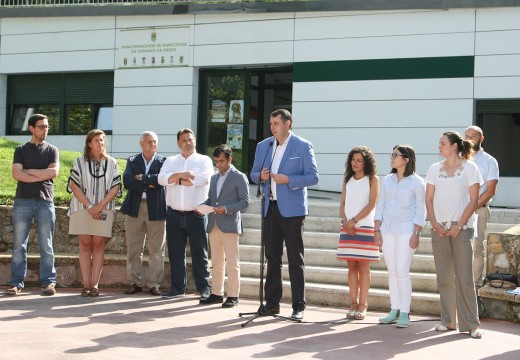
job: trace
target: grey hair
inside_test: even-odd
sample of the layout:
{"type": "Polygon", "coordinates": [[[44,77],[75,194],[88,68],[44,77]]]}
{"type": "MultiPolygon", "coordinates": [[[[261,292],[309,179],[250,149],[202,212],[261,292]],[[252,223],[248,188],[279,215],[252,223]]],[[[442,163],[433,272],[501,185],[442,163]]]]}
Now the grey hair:
{"type": "Polygon", "coordinates": [[[141,143],[143,142],[145,137],[149,136],[152,137],[158,142],[158,137],[156,133],[152,131],[145,131],[141,133],[139,142],[141,143]]]}

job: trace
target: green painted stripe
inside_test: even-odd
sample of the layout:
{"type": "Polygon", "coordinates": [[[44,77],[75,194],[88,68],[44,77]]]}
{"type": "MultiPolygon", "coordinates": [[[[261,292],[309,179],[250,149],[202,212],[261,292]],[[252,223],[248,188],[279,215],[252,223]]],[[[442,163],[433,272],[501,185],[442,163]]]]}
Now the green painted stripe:
{"type": "Polygon", "coordinates": [[[409,58],[397,59],[348,60],[344,61],[302,62],[294,63],[294,82],[339,81],[382,80],[407,79],[450,78],[465,78],[474,76],[474,56],[459,56],[454,57],[409,58]]]}

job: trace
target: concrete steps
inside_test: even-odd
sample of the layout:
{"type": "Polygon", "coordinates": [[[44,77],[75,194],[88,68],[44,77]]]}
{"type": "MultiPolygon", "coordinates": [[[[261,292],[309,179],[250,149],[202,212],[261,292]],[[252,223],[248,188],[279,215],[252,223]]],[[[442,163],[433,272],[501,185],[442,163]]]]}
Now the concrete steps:
{"type": "MultiPolygon", "coordinates": [[[[316,283],[306,281],[306,293],[307,303],[311,304],[324,306],[345,307],[349,302],[349,290],[347,285],[340,285],[316,283]]],[[[416,314],[433,315],[437,316],[440,314],[439,295],[436,293],[414,291],[412,299],[412,313],[416,314]]],[[[388,311],[390,306],[388,289],[371,287],[368,298],[369,310],[378,311],[388,311]]],[[[259,292],[259,283],[257,278],[250,278],[241,276],[241,294],[251,298],[258,298],[259,292]]],[[[291,304],[291,293],[289,281],[284,280],[282,301],[291,304]]]]}
{"type": "MultiPolygon", "coordinates": [[[[320,193],[324,199],[330,194],[330,199],[322,201],[321,196],[309,197],[309,213],[304,224],[304,234],[306,273],[306,294],[308,303],[318,305],[345,306],[349,305],[348,272],[346,262],[336,260],[339,225],[339,199],[337,194],[320,193]]],[[[419,247],[412,262],[411,273],[413,293],[412,298],[412,313],[430,315],[440,315],[439,297],[436,281],[436,271],[432,252],[431,235],[431,228],[428,223],[423,230],[419,247]]],[[[261,224],[259,201],[255,198],[243,217],[244,232],[240,240],[241,276],[241,295],[249,297],[258,297],[260,268],[259,268],[261,224]]],[[[371,271],[372,277],[368,300],[370,309],[386,311],[390,308],[387,273],[383,255],[381,253],[381,261],[371,263],[371,271]]],[[[519,223],[520,223],[520,211],[512,209],[492,209],[491,220],[487,232],[502,232],[519,223]]],[[[283,301],[291,303],[290,286],[287,265],[287,260],[284,254],[282,273],[283,277],[283,301]]]]}

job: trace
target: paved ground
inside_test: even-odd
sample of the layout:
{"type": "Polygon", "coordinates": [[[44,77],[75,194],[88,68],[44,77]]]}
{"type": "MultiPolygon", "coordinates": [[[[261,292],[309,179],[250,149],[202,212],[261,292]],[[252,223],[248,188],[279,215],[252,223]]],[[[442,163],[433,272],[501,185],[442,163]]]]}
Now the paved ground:
{"type": "MultiPolygon", "coordinates": [[[[114,360],[119,359],[224,359],[228,360],[252,358],[315,359],[413,359],[417,360],[436,359],[444,360],[453,359],[520,359],[520,325],[507,322],[482,319],[483,339],[476,340],[458,332],[440,333],[432,331],[437,319],[413,316],[411,326],[406,329],[398,329],[391,325],[377,325],[377,318],[382,314],[370,313],[364,321],[345,320],[345,309],[310,306],[305,313],[304,323],[297,324],[266,317],[259,318],[244,328],[240,326],[247,318],[238,317],[239,312],[255,312],[259,302],[252,300],[242,300],[237,308],[223,309],[218,306],[199,306],[196,295],[189,295],[184,298],[169,300],[142,294],[131,296],[123,295],[120,290],[103,290],[100,298],[80,298],[78,289],[59,289],[54,297],[42,297],[38,289],[26,289],[16,297],[0,296],[0,359],[67,359],[94,358],[114,360]]],[[[290,315],[291,307],[283,303],[281,315],[290,315]]],[[[5,293],[5,287],[0,287],[0,294],[5,293]]]]}

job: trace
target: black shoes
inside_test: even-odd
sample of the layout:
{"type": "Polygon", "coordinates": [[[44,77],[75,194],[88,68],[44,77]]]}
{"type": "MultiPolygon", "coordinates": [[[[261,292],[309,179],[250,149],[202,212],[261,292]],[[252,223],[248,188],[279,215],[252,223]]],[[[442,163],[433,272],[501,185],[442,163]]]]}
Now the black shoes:
{"type": "Polygon", "coordinates": [[[207,297],[203,298],[201,295],[201,298],[199,302],[199,304],[205,305],[218,304],[222,304],[223,300],[223,296],[219,296],[214,294],[212,294],[207,297]]]}
{"type": "Polygon", "coordinates": [[[224,303],[222,305],[223,308],[231,308],[237,305],[238,305],[239,301],[238,297],[228,297],[224,303]]]}
{"type": "Polygon", "coordinates": [[[279,305],[265,304],[267,305],[261,305],[259,309],[258,308],[258,312],[260,315],[261,316],[276,315],[280,313],[280,309],[279,305]]]}
{"type": "Polygon", "coordinates": [[[172,289],[167,292],[162,294],[163,299],[164,298],[168,298],[169,299],[183,297],[185,296],[185,292],[180,292],[172,289]]]}
{"type": "Polygon", "coordinates": [[[142,291],[142,287],[137,286],[136,284],[132,284],[125,292],[125,294],[132,295],[138,293],[142,291]]]}
{"type": "Polygon", "coordinates": [[[304,316],[304,310],[298,309],[294,310],[291,316],[291,319],[298,320],[302,320],[304,316]]]}

